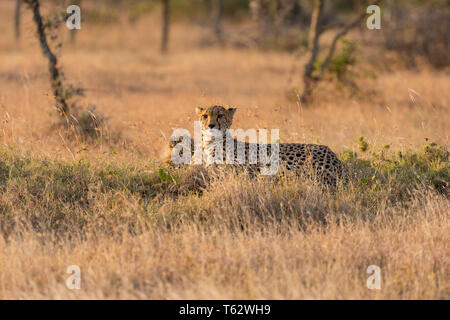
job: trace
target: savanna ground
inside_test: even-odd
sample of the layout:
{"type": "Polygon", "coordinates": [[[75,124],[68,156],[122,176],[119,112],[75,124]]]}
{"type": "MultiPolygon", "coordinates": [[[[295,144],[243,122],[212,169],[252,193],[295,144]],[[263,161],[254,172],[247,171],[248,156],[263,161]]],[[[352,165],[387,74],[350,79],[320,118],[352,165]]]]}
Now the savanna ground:
{"type": "MultiPolygon", "coordinates": [[[[251,48],[208,46],[203,44],[209,30],[182,20],[173,22],[169,55],[159,54],[160,29],[158,15],[146,15],[133,24],[122,18],[115,24],[85,23],[73,45],[65,32],[60,58],[67,79],[88,89],[84,101],[109,118],[103,136],[92,143],[51,126],[57,121],[49,86],[47,64],[38,47],[30,12],[23,10],[23,37],[17,44],[13,35],[13,1],[0,1],[0,111],[2,119],[0,163],[0,299],[115,298],[160,299],[450,299],[450,219],[448,145],[450,86],[448,70],[435,70],[423,61],[415,68],[407,68],[400,57],[371,43],[376,31],[354,32],[349,36],[359,40],[357,61],[352,70],[358,90],[331,80],[322,82],[313,106],[299,105],[291,88],[300,87],[299,76],[290,81],[292,66],[302,66],[302,59],[289,52],[251,48]],[[160,150],[176,127],[188,128],[192,133],[195,105],[224,104],[238,107],[233,128],[279,128],[281,141],[328,144],[348,166],[349,177],[335,192],[324,190],[306,178],[293,176],[249,178],[246,174],[212,174],[199,167],[173,168],[159,163],[160,150]],[[78,265],[81,269],[81,290],[66,289],[67,266],[78,265]],[[381,290],[368,290],[366,268],[372,264],[381,267],[381,290]]],[[[239,35],[239,27],[229,24],[228,29],[239,35]]]]}

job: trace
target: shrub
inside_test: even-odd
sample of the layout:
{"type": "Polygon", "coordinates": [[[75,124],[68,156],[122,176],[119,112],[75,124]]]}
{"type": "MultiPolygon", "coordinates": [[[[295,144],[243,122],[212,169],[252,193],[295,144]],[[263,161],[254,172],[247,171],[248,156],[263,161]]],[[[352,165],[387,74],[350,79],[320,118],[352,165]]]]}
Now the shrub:
{"type": "Polygon", "coordinates": [[[413,65],[416,63],[416,57],[421,56],[425,58],[431,65],[437,68],[443,68],[450,65],[450,57],[448,53],[450,50],[450,40],[448,36],[448,31],[450,28],[450,7],[443,1],[436,1],[427,5],[425,2],[420,6],[415,6],[412,8],[405,4],[400,6],[396,3],[390,3],[387,8],[389,14],[386,19],[382,28],[384,37],[384,44],[386,48],[400,53],[408,64],[413,65]]]}

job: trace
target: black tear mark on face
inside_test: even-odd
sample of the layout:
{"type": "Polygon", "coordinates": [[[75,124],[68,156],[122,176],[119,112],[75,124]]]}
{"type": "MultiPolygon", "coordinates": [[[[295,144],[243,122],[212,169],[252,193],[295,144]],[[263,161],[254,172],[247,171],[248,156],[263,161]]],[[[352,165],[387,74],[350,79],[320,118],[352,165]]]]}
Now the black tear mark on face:
{"type": "Polygon", "coordinates": [[[196,108],[196,112],[201,122],[203,130],[216,129],[223,131],[228,129],[231,127],[232,121],[236,108],[229,108],[227,109],[221,106],[211,106],[213,107],[204,108],[200,107],[196,108]]]}

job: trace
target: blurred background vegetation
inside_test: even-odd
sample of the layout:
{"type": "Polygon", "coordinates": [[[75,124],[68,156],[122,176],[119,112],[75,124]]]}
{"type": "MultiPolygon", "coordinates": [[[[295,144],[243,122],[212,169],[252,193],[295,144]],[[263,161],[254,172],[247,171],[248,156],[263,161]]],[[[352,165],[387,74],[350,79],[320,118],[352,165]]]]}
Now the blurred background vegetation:
{"type": "MultiPolygon", "coordinates": [[[[82,21],[96,24],[106,24],[118,22],[125,15],[130,23],[134,23],[144,16],[160,11],[162,3],[168,3],[170,10],[170,21],[182,21],[210,28],[220,38],[220,42],[240,46],[256,46],[261,48],[293,51],[302,46],[307,46],[307,33],[315,0],[98,0],[94,1],[84,0],[40,0],[41,5],[49,4],[65,7],[70,4],[82,4],[83,10],[82,21]],[[232,29],[228,30],[227,25],[236,23],[249,26],[237,38],[232,29]]],[[[414,65],[415,56],[424,56],[435,68],[443,68],[450,65],[450,38],[448,34],[450,27],[450,0],[385,0],[380,3],[382,11],[382,37],[375,39],[387,49],[402,54],[409,64],[414,65]]],[[[324,1],[324,10],[321,20],[322,30],[344,27],[352,17],[364,11],[370,2],[355,0],[324,1]]],[[[205,39],[202,45],[208,45],[216,39],[205,39]]]]}
{"type": "MultiPolygon", "coordinates": [[[[398,60],[407,67],[416,67],[418,60],[425,61],[433,68],[440,69],[447,68],[450,64],[450,38],[447,33],[450,28],[450,0],[410,1],[400,0],[370,1],[344,0],[327,1],[323,0],[117,0],[100,0],[96,1],[80,0],[16,0],[15,29],[16,38],[20,38],[20,10],[22,2],[34,3],[59,9],[43,18],[47,29],[65,20],[56,17],[64,16],[66,7],[71,4],[82,5],[82,21],[87,23],[105,25],[124,22],[132,25],[147,15],[161,14],[161,53],[167,53],[170,49],[170,27],[173,22],[179,22],[203,28],[210,31],[205,33],[197,45],[204,47],[216,45],[293,52],[307,57],[301,76],[303,86],[299,89],[295,88],[286,94],[308,105],[312,100],[313,92],[319,81],[330,76],[340,83],[355,88],[354,74],[349,76],[348,68],[357,62],[358,46],[363,45],[367,48],[374,46],[396,54],[398,60]],[[367,16],[366,9],[369,4],[380,4],[382,12],[382,27],[380,32],[369,34],[362,32],[367,16]],[[344,39],[352,29],[359,29],[361,38],[359,42],[344,39]],[[322,35],[330,31],[335,35],[326,41],[321,40],[322,35]],[[327,42],[328,47],[324,51],[323,42],[327,42]]],[[[73,43],[76,39],[76,30],[70,35],[73,43]]],[[[293,70],[289,80],[296,75],[299,71],[293,70]]]]}
{"type": "MultiPolygon", "coordinates": [[[[10,58],[16,65],[3,61],[12,68],[6,76],[21,79],[18,70],[34,70],[25,66],[24,61],[29,61],[29,54],[42,54],[36,48],[36,28],[28,4],[39,3],[47,41],[58,63],[60,79],[52,78],[51,87],[62,81],[62,87],[53,88],[53,96],[69,105],[70,113],[54,126],[60,129],[59,122],[75,127],[77,134],[98,138],[106,121],[110,122],[111,107],[124,92],[129,100],[122,102],[128,115],[131,110],[156,108],[161,111],[160,105],[172,105],[172,112],[158,115],[154,121],[163,132],[181,124],[176,108],[187,114],[196,103],[214,103],[265,106],[268,117],[261,116],[262,111],[255,112],[254,121],[267,120],[266,127],[274,123],[272,110],[279,106],[285,109],[312,106],[317,109],[329,103],[339,108],[353,104],[366,104],[371,111],[374,106],[384,107],[396,104],[408,107],[420,104],[445,109],[447,98],[430,79],[427,84],[420,72],[428,72],[426,76],[445,88],[450,64],[450,0],[417,1],[413,0],[371,0],[108,0],[11,0],[1,3],[7,37],[0,41],[0,48],[6,56],[11,49],[16,50],[10,58]],[[66,9],[71,3],[81,6],[82,29],[71,31],[65,27],[66,9]],[[365,26],[369,15],[366,11],[368,4],[378,4],[381,9],[381,30],[370,30],[365,26]],[[407,87],[399,92],[397,81],[407,87]],[[422,96],[426,90],[439,93],[422,96]],[[384,80],[395,74],[400,79],[384,80]],[[411,92],[413,86],[412,75],[418,84],[411,92]]],[[[47,65],[38,60],[36,70],[47,65]]],[[[130,134],[132,140],[140,133],[130,134]]],[[[129,120],[141,119],[140,115],[129,120]]]]}

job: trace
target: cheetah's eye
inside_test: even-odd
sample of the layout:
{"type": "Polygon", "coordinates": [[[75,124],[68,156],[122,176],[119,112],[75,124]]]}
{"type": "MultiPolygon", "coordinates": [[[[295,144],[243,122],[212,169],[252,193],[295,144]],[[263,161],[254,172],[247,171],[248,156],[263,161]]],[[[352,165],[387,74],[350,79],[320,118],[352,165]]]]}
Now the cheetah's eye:
{"type": "Polygon", "coordinates": [[[202,117],[203,119],[207,119],[207,115],[205,113],[202,117]]]}

